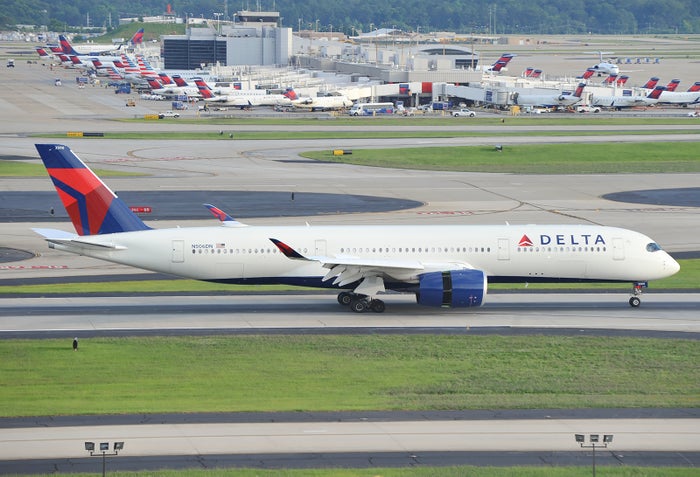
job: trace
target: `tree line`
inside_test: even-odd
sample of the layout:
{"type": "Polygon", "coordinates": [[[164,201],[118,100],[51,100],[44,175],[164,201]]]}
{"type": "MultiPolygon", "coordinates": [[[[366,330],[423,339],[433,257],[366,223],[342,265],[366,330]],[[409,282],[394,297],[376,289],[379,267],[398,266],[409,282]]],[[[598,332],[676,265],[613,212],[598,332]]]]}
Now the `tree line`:
{"type": "MultiPolygon", "coordinates": [[[[349,35],[378,28],[395,28],[411,32],[450,31],[488,35],[515,34],[683,34],[700,33],[700,0],[440,0],[433,2],[414,0],[292,0],[285,1],[264,0],[257,2],[263,10],[280,11],[283,26],[324,31],[340,31],[349,35]]],[[[52,29],[73,26],[114,27],[118,25],[120,17],[139,17],[162,14],[168,2],[179,17],[191,16],[214,19],[214,13],[228,12],[230,17],[235,11],[250,8],[250,0],[119,0],[66,0],[61,2],[42,0],[6,0],[0,14],[0,28],[11,29],[18,25],[49,25],[52,29]]]]}

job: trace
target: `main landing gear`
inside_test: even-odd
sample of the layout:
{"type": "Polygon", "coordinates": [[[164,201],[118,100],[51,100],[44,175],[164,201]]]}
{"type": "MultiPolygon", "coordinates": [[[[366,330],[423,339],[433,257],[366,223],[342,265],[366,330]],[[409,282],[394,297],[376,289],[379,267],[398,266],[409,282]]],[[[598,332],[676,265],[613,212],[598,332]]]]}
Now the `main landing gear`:
{"type": "Polygon", "coordinates": [[[353,311],[357,313],[365,312],[370,310],[377,313],[381,313],[385,311],[385,304],[382,300],[374,299],[368,296],[344,291],[339,293],[337,299],[341,305],[348,306],[353,311]]]}
{"type": "Polygon", "coordinates": [[[632,295],[629,299],[629,305],[635,308],[640,306],[641,302],[641,296],[643,292],[643,288],[647,288],[647,282],[636,282],[633,284],[632,295]]]}

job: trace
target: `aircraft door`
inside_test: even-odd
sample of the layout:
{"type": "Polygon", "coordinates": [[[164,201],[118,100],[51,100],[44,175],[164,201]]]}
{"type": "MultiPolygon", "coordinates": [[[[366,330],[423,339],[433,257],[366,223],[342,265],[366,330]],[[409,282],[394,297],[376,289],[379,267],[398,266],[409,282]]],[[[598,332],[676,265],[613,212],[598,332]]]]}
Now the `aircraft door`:
{"type": "Polygon", "coordinates": [[[172,263],[180,263],[184,262],[184,240],[172,240],[172,263]]]}
{"type": "Polygon", "coordinates": [[[326,254],[327,243],[326,240],[315,240],[315,255],[318,256],[325,256],[326,254]]]}
{"type": "Polygon", "coordinates": [[[505,238],[498,238],[498,260],[510,260],[509,253],[509,239],[505,238]]]}
{"type": "Polygon", "coordinates": [[[613,238],[613,260],[625,260],[624,246],[624,242],[622,238],[613,238]]]}

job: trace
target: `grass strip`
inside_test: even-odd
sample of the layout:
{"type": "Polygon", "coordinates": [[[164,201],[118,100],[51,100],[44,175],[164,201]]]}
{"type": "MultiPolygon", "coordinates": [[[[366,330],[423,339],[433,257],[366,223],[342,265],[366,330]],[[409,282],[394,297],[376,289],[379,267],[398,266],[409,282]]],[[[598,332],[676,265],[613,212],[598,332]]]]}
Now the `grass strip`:
{"type": "Polygon", "coordinates": [[[316,160],[381,167],[430,170],[501,173],[546,174],[638,173],[700,172],[700,159],[697,142],[653,142],[647,143],[548,144],[542,145],[508,145],[499,150],[493,146],[473,146],[383,149],[353,149],[352,155],[334,156],[330,150],[303,152],[301,156],[316,160]]]}
{"type": "Polygon", "coordinates": [[[15,416],[190,412],[404,410],[626,407],[700,407],[700,343],[696,340],[613,337],[517,336],[475,336],[465,335],[291,335],[99,338],[82,339],[79,352],[72,352],[70,339],[8,340],[0,341],[0,408],[3,417],[15,416]]]}

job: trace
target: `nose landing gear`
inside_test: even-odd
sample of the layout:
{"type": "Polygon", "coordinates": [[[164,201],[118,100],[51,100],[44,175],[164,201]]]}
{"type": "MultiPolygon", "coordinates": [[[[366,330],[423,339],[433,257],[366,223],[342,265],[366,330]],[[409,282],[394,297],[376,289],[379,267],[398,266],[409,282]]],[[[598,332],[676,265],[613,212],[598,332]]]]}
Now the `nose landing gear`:
{"type": "Polygon", "coordinates": [[[633,284],[632,295],[629,299],[629,305],[635,308],[640,306],[641,302],[641,296],[643,292],[643,288],[647,288],[648,284],[647,282],[636,282],[633,284]]]}

